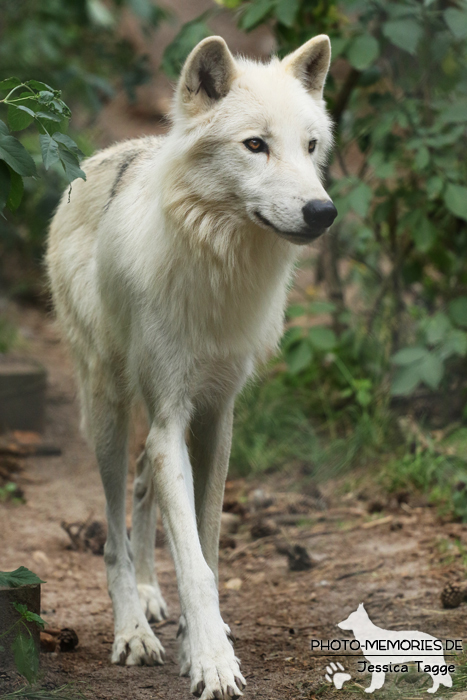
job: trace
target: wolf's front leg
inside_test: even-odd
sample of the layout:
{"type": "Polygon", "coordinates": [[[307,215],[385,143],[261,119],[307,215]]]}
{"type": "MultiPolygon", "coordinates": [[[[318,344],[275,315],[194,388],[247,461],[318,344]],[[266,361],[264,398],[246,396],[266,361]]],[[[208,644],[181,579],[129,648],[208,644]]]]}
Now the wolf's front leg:
{"type": "Polygon", "coordinates": [[[140,605],[131,551],[126,529],[125,504],[128,452],[127,437],[127,419],[124,411],[117,408],[109,402],[98,402],[94,396],[92,435],[106,498],[106,504],[108,527],[108,536],[104,552],[109,593],[112,601],[114,614],[115,634],[111,660],[115,663],[130,665],[149,665],[162,664],[164,657],[163,647],[152,631],[140,605]]]}
{"type": "Polygon", "coordinates": [[[226,633],[226,629],[220,614],[217,588],[215,575],[205,560],[199,539],[192,495],[191,475],[188,469],[189,461],[185,438],[186,425],[182,422],[173,421],[151,428],[146,445],[147,452],[153,463],[156,488],[165,528],[169,541],[176,569],[181,608],[186,624],[186,631],[191,663],[190,669],[191,691],[204,700],[215,698],[234,698],[241,695],[241,689],[245,683],[226,633]]]}
{"type": "Polygon", "coordinates": [[[168,609],[160,590],[155,569],[154,551],[157,511],[153,480],[152,467],[145,450],[137,460],[133,496],[133,507],[131,540],[136,578],[139,596],[142,607],[148,620],[160,621],[168,617],[168,609]]]}
{"type": "Polygon", "coordinates": [[[385,680],[385,672],[373,672],[370,686],[365,689],[365,693],[373,693],[374,691],[383,687],[385,680]]]}

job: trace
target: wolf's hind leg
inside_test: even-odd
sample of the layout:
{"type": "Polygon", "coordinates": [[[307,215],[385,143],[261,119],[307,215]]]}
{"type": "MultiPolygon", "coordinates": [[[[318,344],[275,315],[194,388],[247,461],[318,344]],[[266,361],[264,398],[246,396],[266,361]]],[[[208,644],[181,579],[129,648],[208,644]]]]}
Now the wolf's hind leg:
{"type": "Polygon", "coordinates": [[[151,665],[163,663],[164,653],[163,647],[153,633],[140,605],[130,544],[126,530],[125,503],[128,454],[128,421],[125,409],[104,398],[97,397],[96,392],[91,392],[92,404],[89,408],[90,426],[106,498],[106,506],[108,526],[108,536],[104,551],[109,593],[112,601],[114,614],[115,634],[111,659],[113,663],[132,665],[151,665]]]}
{"type": "Polygon", "coordinates": [[[168,609],[160,590],[155,569],[154,550],[157,515],[157,509],[151,464],[144,449],[137,461],[133,495],[133,508],[131,540],[138,593],[143,610],[148,620],[160,621],[168,618],[168,609]]]}

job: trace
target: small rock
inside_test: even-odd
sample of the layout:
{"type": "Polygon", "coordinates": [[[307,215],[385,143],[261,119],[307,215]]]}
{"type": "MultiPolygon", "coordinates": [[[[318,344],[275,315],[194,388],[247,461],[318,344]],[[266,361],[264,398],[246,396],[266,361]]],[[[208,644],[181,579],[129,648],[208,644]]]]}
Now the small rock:
{"type": "Polygon", "coordinates": [[[236,591],[240,590],[240,589],[242,585],[242,579],[238,578],[232,578],[225,583],[225,588],[229,590],[233,590],[236,591]]]}
{"type": "Polygon", "coordinates": [[[46,554],[42,551],[41,550],[37,550],[33,552],[32,557],[35,563],[46,568],[50,565],[50,561],[46,554]]]}
{"type": "Polygon", "coordinates": [[[42,631],[40,633],[40,648],[41,652],[48,653],[52,653],[56,651],[57,645],[57,638],[46,632],[42,631]]]}
{"type": "Polygon", "coordinates": [[[274,499],[262,489],[256,489],[250,494],[249,499],[250,502],[254,511],[257,511],[265,509],[272,505],[274,503],[274,499]]]}
{"type": "Polygon", "coordinates": [[[258,539],[273,535],[277,533],[279,529],[276,524],[275,521],[269,518],[260,518],[251,526],[250,531],[251,537],[254,539],[258,539]]]}

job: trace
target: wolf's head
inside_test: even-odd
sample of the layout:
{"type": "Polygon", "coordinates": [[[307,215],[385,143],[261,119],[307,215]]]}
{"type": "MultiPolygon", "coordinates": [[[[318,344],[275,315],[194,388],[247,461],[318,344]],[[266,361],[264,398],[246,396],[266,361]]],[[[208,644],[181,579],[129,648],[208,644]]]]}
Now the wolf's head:
{"type": "Polygon", "coordinates": [[[357,628],[360,628],[367,623],[371,624],[367,613],[365,609],[363,604],[361,603],[358,607],[356,611],[352,612],[347,619],[337,624],[339,628],[345,630],[353,630],[357,628]]]}
{"type": "Polygon", "coordinates": [[[206,203],[239,222],[251,222],[299,245],[307,244],[323,233],[333,222],[337,212],[321,183],[320,175],[332,140],[330,120],[326,112],[322,95],[330,60],[330,42],[327,36],[320,34],[281,61],[276,58],[265,64],[234,57],[221,37],[211,37],[200,42],[187,58],[178,84],[173,116],[176,139],[190,167],[184,168],[185,194],[206,203]]]}

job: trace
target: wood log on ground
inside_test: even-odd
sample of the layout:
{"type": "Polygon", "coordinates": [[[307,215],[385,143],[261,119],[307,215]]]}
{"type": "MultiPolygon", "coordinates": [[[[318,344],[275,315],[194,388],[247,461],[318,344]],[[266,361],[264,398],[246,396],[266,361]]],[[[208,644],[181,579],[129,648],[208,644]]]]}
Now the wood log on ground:
{"type": "MultiPolygon", "coordinates": [[[[12,604],[17,603],[26,605],[28,610],[39,615],[40,613],[40,599],[41,593],[40,584],[36,585],[27,585],[14,588],[6,587],[0,587],[0,635],[12,628],[11,632],[2,638],[0,645],[3,649],[0,649],[0,669],[5,670],[15,669],[14,656],[11,647],[18,633],[22,629],[22,624],[14,625],[21,617],[12,604]]],[[[27,623],[28,628],[31,633],[36,649],[39,650],[40,646],[40,631],[38,626],[34,623],[27,623]]]]}

